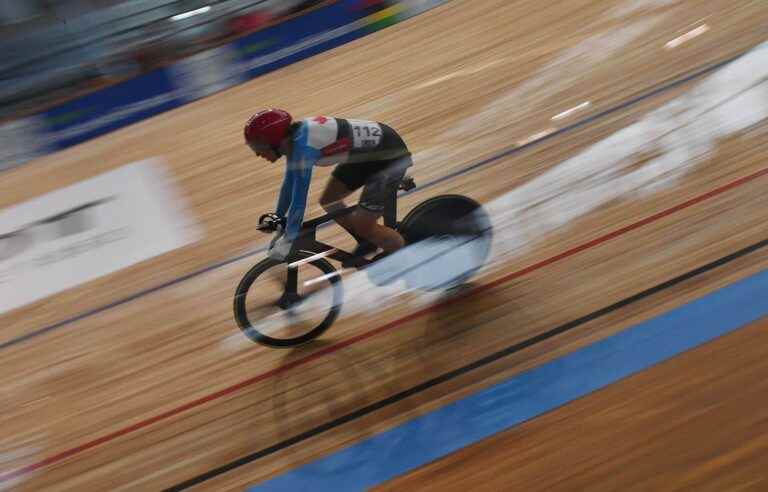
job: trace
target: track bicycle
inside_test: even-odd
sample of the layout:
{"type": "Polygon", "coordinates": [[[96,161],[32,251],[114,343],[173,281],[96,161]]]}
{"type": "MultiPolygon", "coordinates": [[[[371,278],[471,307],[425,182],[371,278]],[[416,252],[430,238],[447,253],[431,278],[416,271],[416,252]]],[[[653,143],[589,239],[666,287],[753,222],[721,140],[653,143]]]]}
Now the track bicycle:
{"type": "MultiPolygon", "coordinates": [[[[234,316],[242,332],[252,341],[274,348],[294,347],[314,340],[330,328],[339,315],[343,303],[344,293],[341,272],[349,269],[373,271],[376,261],[317,240],[317,229],[340,215],[352,212],[357,204],[304,222],[300,232],[285,260],[279,261],[268,257],[257,263],[242,277],[234,296],[234,316]],[[344,269],[338,270],[329,260],[340,263],[344,269]]],[[[406,243],[405,247],[380,261],[396,264],[404,257],[400,252],[409,249],[418,253],[409,255],[410,265],[393,274],[393,278],[369,277],[374,284],[389,283],[401,276],[410,287],[429,290],[443,290],[462,285],[482,267],[489,254],[492,234],[490,220],[486,211],[479,203],[465,196],[454,194],[436,196],[418,204],[401,221],[397,221],[397,190],[408,191],[416,187],[413,178],[405,176],[388,198],[383,215],[384,224],[399,231],[406,243]]],[[[279,224],[271,213],[260,216],[258,229],[263,232],[274,232],[279,224]]],[[[359,252],[363,241],[356,237],[359,252]]]]}

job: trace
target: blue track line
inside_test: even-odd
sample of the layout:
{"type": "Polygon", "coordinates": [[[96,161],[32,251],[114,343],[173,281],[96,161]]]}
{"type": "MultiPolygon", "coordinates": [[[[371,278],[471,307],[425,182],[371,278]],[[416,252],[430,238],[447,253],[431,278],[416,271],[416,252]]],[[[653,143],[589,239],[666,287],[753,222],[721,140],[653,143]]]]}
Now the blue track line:
{"type": "Polygon", "coordinates": [[[481,391],[399,425],[389,430],[250,488],[248,492],[296,491],[300,490],[363,491],[536,417],[733,331],[768,315],[768,271],[763,271],[685,305],[481,391]]]}

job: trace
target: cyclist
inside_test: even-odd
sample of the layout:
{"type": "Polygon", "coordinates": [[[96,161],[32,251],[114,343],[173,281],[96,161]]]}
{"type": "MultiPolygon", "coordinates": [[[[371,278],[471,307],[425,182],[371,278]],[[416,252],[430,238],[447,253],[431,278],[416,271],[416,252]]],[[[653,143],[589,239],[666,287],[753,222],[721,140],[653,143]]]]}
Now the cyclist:
{"type": "Polygon", "coordinates": [[[323,209],[329,213],[346,207],[343,200],[359,188],[364,187],[356,210],[352,213],[338,216],[335,221],[358,240],[357,255],[372,253],[381,248],[381,256],[394,252],[405,244],[399,232],[377,223],[383,212],[387,197],[395,192],[407,169],[412,165],[411,154],[403,140],[396,131],[384,124],[371,121],[320,116],[294,121],[288,112],[278,109],[266,109],[253,115],[245,125],[244,134],[246,142],[256,155],[274,163],[283,156],[287,157],[286,172],[280,191],[275,214],[286,221],[285,228],[271,244],[269,256],[282,261],[289,253],[302,225],[313,167],[336,165],[319,201],[323,209]]]}

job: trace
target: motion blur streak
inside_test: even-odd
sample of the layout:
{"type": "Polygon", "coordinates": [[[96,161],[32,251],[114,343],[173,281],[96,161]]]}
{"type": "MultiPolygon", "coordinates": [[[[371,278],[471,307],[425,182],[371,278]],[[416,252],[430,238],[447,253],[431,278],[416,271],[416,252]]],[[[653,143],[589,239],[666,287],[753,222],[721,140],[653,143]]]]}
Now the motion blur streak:
{"type": "MultiPolygon", "coordinates": [[[[596,33],[571,48],[565,50],[556,58],[540,69],[523,83],[486,105],[480,112],[464,120],[438,137],[436,141],[448,141],[452,139],[468,140],[467,135],[487,134],[494,132],[498,121],[521,121],[537,107],[553,95],[565,91],[597,66],[608,61],[619,54],[625,47],[648,33],[668,17],[666,13],[654,13],[656,9],[675,3],[674,0],[658,0],[650,2],[631,0],[614,8],[585,28],[596,33]],[[648,11],[649,15],[637,21],[626,21],[627,25],[617,29],[613,23],[643,11],[648,11]]],[[[476,142],[471,145],[482,148],[482,142],[476,142]]]]}

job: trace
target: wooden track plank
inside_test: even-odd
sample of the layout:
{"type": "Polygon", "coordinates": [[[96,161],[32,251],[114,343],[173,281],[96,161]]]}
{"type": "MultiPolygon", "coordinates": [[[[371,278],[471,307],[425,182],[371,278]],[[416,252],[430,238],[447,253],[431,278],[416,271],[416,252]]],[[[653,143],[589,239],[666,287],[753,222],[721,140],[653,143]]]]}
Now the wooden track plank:
{"type": "Polygon", "coordinates": [[[498,490],[502,489],[549,490],[763,490],[766,486],[765,470],[768,465],[766,422],[763,406],[768,383],[764,377],[767,370],[768,318],[758,322],[558,409],[380,486],[373,490],[498,490]]]}
{"type": "MultiPolygon", "coordinates": [[[[673,235],[681,231],[682,218],[670,222],[656,232],[652,241],[637,241],[647,233],[642,231],[617,240],[613,249],[584,252],[581,267],[565,262],[504,286],[493,294],[458,305],[353,348],[350,355],[329,357],[326,363],[283,374],[193,412],[195,421],[210,422],[193,430],[188,427],[190,417],[179,416],[155,428],[137,433],[156,436],[148,441],[130,439],[121,445],[145,452],[147,444],[168,432],[186,439],[176,422],[187,432],[223,442],[224,455],[216,454],[217,461],[225,459],[237,450],[254,449],[278,441],[291,433],[317,425],[348,408],[358,407],[425,377],[436,375],[460,364],[476,359],[504,344],[509,344],[600,307],[623,292],[639,291],[654,281],[654,274],[642,264],[637,265],[638,275],[628,277],[628,270],[619,266],[646,250],[648,258],[664,262],[667,275],[671,276],[756,239],[763,231],[760,220],[750,229],[733,220],[731,239],[714,249],[695,247],[708,244],[706,237],[685,247],[668,248],[673,235]],[[367,389],[364,396],[349,394],[348,379],[350,371],[358,371],[367,389]],[[565,279],[570,284],[584,286],[577,290],[563,289],[565,296],[552,297],[553,287],[565,279]],[[236,408],[235,421],[243,411],[250,418],[239,424],[228,418],[216,423],[216,415],[230,415],[236,408]],[[238,446],[232,445],[242,437],[247,439],[238,446]],[[246,429],[258,429],[258,435],[250,434],[246,429]],[[623,283],[621,290],[609,290],[614,286],[623,283]]],[[[154,372],[163,379],[143,388],[141,396],[132,394],[100,409],[102,433],[124,422],[122,415],[130,415],[132,420],[161,409],[156,402],[178,401],[185,392],[191,398],[211,390],[210,381],[253,377],[253,352],[275,357],[275,366],[289,363],[307,352],[289,353],[259,350],[245,345],[236,356],[227,360],[211,360],[191,372],[178,371],[174,377],[172,365],[163,365],[161,374],[148,368],[139,372],[148,375],[154,372]]],[[[100,374],[78,375],[65,373],[62,379],[80,383],[67,391],[62,387],[57,399],[38,404],[37,413],[55,407],[58,415],[48,415],[47,425],[63,439],[62,446],[76,436],[86,441],[88,434],[85,427],[79,429],[67,405],[78,404],[85,417],[92,414],[82,396],[91,393],[87,380],[100,374]],[[60,419],[60,429],[49,426],[60,419]],[[71,435],[64,431],[64,425],[71,429],[71,435]]],[[[579,333],[575,345],[611,334],[627,324],[613,322],[579,333]]],[[[700,221],[719,225],[718,232],[727,233],[720,211],[730,200],[710,203],[700,221]]],[[[351,324],[343,323],[330,339],[341,339],[373,321],[371,317],[364,317],[351,324]]],[[[142,383],[131,376],[110,384],[115,397],[142,383]]],[[[191,352],[184,368],[199,366],[211,349],[209,344],[191,352]]],[[[80,460],[94,455],[99,462],[111,456],[111,445],[98,451],[86,453],[80,460]]],[[[667,309],[684,301],[688,295],[676,295],[654,310],[667,309]]],[[[697,289],[707,289],[732,279],[733,275],[697,284],[697,289]]],[[[547,344],[544,360],[554,356],[556,344],[547,344]]],[[[19,423],[35,415],[34,408],[26,408],[19,423]]],[[[734,216],[755,214],[738,207],[731,212],[734,216]]],[[[754,204],[757,210],[766,204],[757,199],[754,204]]],[[[753,183],[753,188],[759,195],[760,187],[753,183]]],[[[212,444],[206,441],[205,450],[212,444]]]]}
{"type": "MultiPolygon", "coordinates": [[[[0,186],[0,207],[16,203],[119,166],[150,157],[163,156],[207,237],[197,244],[122,271],[1,316],[0,323],[25,332],[67,318],[191,272],[264,243],[252,228],[257,215],[273,208],[283,169],[256,161],[242,143],[241,126],[250,112],[264,105],[283,105],[298,114],[328,113],[380,119],[402,130],[417,159],[416,177],[424,182],[549,128],[551,116],[585,100],[593,101],[592,111],[603,109],[632,93],[750,47],[764,38],[762,27],[768,19],[758,0],[735,6],[725,0],[689,0],[673,7],[640,8],[627,14],[626,0],[597,4],[589,0],[577,0],[563,6],[544,7],[538,2],[455,2],[374,35],[149,120],[5,173],[0,186]],[[658,47],[702,18],[713,24],[712,30],[695,43],[668,52],[658,47]],[[475,123],[467,118],[479,111],[483,118],[475,123]],[[629,77],[617,77],[616,65],[629,77]],[[482,108],[504,108],[499,114],[482,108]],[[508,30],[509,19],[520,27],[508,30]]],[[[317,170],[311,194],[316,197],[329,170],[317,170]]],[[[519,179],[547,168],[549,162],[515,172],[519,179]]],[[[312,199],[311,214],[320,210],[312,199]]]]}
{"type": "MultiPolygon", "coordinates": [[[[559,8],[528,2],[452,2],[446,7],[257,80],[11,172],[0,185],[0,205],[5,206],[136,159],[163,154],[209,236],[203,242],[0,317],[3,337],[12,337],[238,253],[265,240],[251,228],[258,212],[271,208],[282,170],[255,164],[241,145],[238,127],[253,107],[273,102],[306,113],[344,114],[381,119],[403,129],[418,158],[413,175],[422,183],[543,130],[553,115],[585,100],[593,101],[586,115],[692,68],[720,60],[763,39],[766,14],[759,2],[685,1],[610,18],[603,15],[625,2],[575,1],[559,8]],[[620,46],[603,60],[581,67],[569,57],[555,71],[568,83],[542,82],[547,66],[569,49],[599,34],[620,46]],[[480,108],[495,101],[505,111],[484,121],[479,139],[446,136],[480,108]],[[703,18],[713,29],[678,52],[658,48],[703,18]],[[512,103],[508,98],[528,81],[537,82],[512,103]],[[516,29],[491,29],[515,21],[516,29]],[[616,32],[630,39],[623,46],[616,32]]],[[[18,489],[150,488],[172,485],[446,371],[631,294],[763,238],[766,204],[763,181],[755,181],[595,248],[343,350],[80,453],[25,478],[18,489]]],[[[29,446],[29,454],[3,463],[0,472],[70,450],[306,356],[414,311],[405,301],[380,312],[345,316],[319,344],[293,352],[271,351],[246,342],[231,319],[231,294],[238,279],[255,259],[248,258],[5,350],[0,369],[9,377],[0,384],[0,392],[15,405],[0,420],[6,432],[0,454],[29,446]]],[[[725,276],[713,275],[531,350],[470,378],[467,384],[451,384],[259,462],[201,488],[217,491],[250,483],[397,423],[415,414],[616,331],[765,266],[766,256],[757,256],[725,276]]],[[[673,188],[613,201],[528,242],[528,249],[515,252],[478,280],[486,283],[764,168],[766,149],[763,126],[722,139],[703,163],[679,163],[687,171],[673,188]]],[[[428,196],[444,192],[465,193],[486,203],[532,180],[696,86],[691,83],[403,200],[403,211],[428,196]]],[[[320,170],[311,189],[315,197],[327,171],[320,170]]],[[[322,236],[336,240],[343,236],[329,229],[322,236]]],[[[375,291],[358,297],[379,300],[375,291]]]]}

